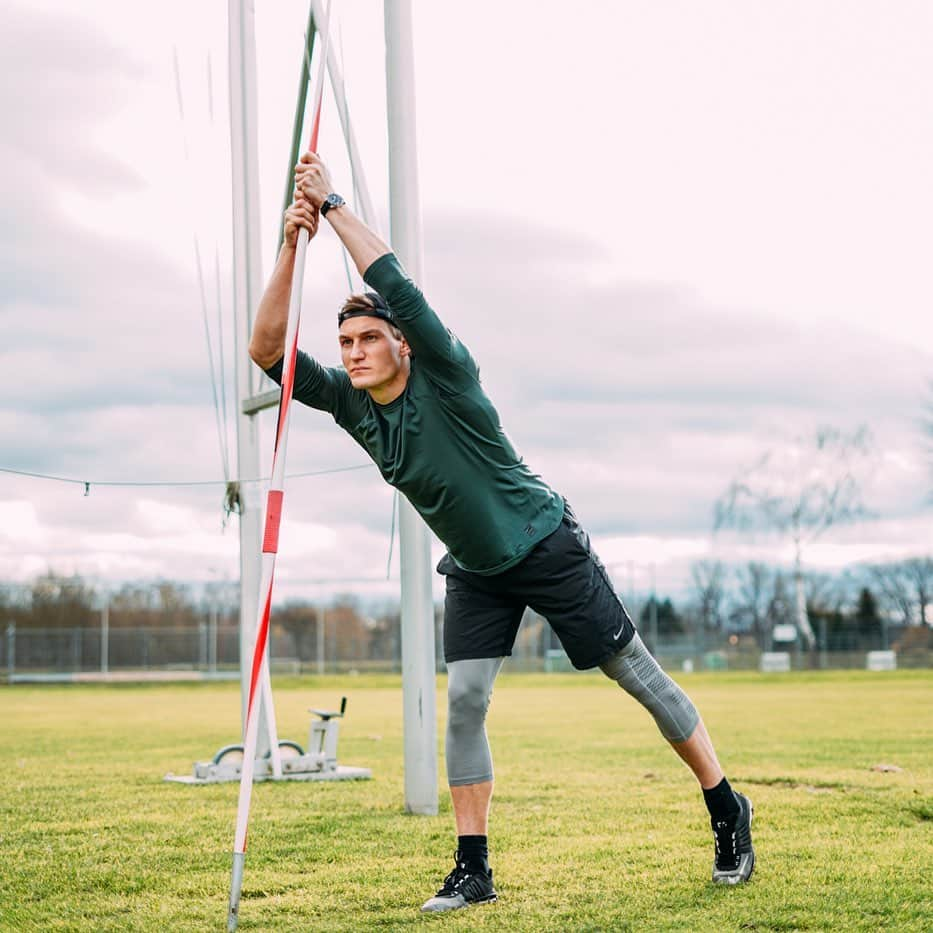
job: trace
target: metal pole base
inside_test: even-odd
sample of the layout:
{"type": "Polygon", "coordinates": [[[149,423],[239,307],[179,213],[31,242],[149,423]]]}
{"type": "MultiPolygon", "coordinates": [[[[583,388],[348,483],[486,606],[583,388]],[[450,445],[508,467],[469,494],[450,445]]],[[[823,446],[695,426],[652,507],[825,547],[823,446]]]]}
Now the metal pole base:
{"type": "Polygon", "coordinates": [[[231,885],[227,927],[228,933],[233,933],[237,929],[239,905],[244,869],[245,853],[234,853],[231,878],[231,885]]]}

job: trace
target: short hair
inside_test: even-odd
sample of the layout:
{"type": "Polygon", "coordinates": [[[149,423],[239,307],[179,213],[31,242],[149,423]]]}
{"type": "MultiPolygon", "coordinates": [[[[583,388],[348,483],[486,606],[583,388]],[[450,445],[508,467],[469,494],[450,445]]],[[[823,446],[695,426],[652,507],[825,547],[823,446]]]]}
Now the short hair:
{"type": "Polygon", "coordinates": [[[352,294],[345,300],[338,313],[338,328],[347,318],[362,316],[371,316],[386,321],[395,339],[402,339],[403,335],[396,323],[391,311],[388,306],[379,294],[375,292],[367,292],[360,294],[352,294]]]}

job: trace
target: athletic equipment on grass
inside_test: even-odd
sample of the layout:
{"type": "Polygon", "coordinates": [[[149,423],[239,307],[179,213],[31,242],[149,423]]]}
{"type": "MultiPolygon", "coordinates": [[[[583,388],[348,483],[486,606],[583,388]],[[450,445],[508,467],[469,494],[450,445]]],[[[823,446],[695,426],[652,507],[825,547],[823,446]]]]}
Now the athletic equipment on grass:
{"type": "Polygon", "coordinates": [[[755,864],[755,856],[751,836],[751,824],[754,811],[751,801],[743,794],[734,792],[740,808],[739,813],[733,820],[712,821],[716,852],[712,877],[713,883],[731,885],[747,881],[753,872],[755,864]]]}

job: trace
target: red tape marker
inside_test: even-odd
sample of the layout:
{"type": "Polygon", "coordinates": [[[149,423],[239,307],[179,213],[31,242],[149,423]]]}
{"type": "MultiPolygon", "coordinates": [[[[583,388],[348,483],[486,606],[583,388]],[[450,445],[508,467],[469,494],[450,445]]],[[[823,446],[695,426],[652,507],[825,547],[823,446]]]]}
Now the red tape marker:
{"type": "Polygon", "coordinates": [[[266,524],[263,542],[263,553],[277,554],[279,534],[284,495],[283,491],[269,490],[267,500],[267,509],[266,524]]]}

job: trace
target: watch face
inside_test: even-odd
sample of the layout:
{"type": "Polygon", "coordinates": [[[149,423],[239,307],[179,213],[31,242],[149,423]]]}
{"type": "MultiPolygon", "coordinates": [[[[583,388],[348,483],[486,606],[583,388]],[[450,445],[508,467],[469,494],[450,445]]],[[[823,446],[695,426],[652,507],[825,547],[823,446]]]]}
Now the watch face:
{"type": "Polygon", "coordinates": [[[330,209],[339,207],[345,205],[345,200],[339,195],[335,193],[330,193],[321,206],[321,211],[322,215],[326,215],[330,209]]]}

